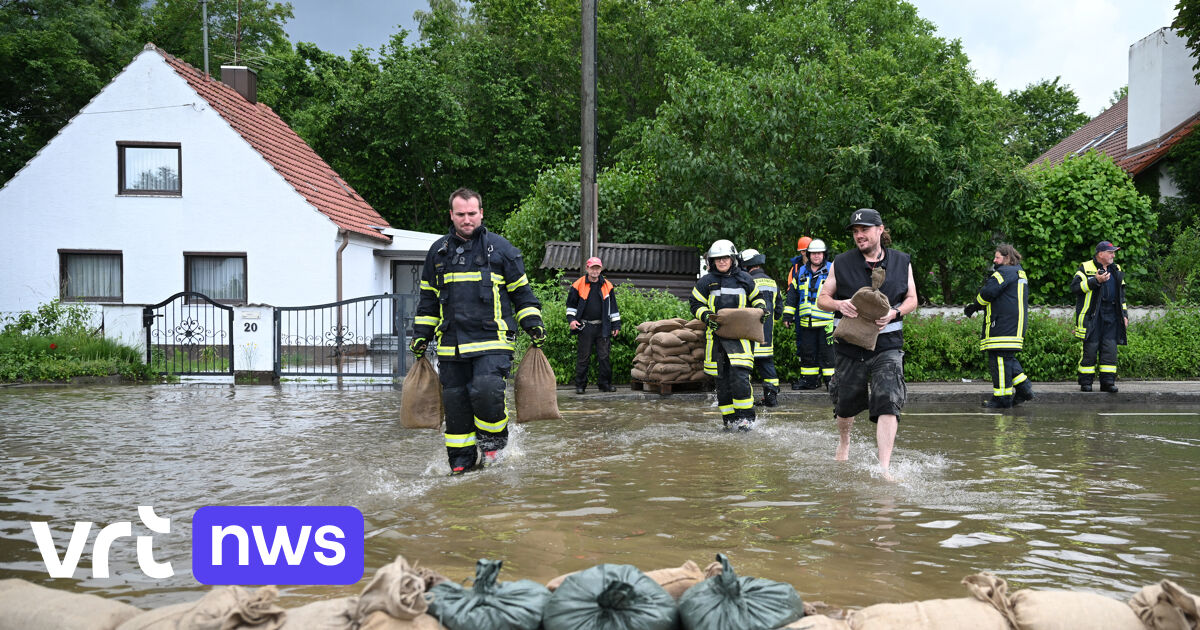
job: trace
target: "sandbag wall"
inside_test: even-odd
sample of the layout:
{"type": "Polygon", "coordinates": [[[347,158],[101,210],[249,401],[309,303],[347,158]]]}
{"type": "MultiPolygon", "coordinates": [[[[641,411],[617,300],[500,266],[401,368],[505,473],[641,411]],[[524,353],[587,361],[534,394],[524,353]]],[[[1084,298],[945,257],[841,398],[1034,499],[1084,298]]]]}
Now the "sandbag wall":
{"type": "Polygon", "coordinates": [[[671,383],[701,381],[709,378],[703,371],[705,344],[704,324],[698,320],[685,320],[680,318],[640,323],[637,327],[639,333],[636,339],[638,343],[635,353],[631,375],[635,381],[659,383],[671,383]]]}

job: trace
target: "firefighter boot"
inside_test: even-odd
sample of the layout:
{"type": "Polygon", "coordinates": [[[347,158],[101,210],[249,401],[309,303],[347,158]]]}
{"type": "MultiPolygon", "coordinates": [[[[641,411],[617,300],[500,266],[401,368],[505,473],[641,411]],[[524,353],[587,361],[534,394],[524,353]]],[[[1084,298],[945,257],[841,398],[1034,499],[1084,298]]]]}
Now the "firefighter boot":
{"type": "Polygon", "coordinates": [[[1033,391],[1031,382],[1027,380],[1016,386],[1013,401],[1013,406],[1017,406],[1023,402],[1029,401],[1034,399],[1035,395],[1033,391]]]}
{"type": "Polygon", "coordinates": [[[1013,405],[1013,398],[1010,394],[1009,396],[994,396],[983,403],[983,407],[990,409],[1010,409],[1013,405]]]}
{"type": "Polygon", "coordinates": [[[764,385],[763,390],[763,398],[760,404],[767,407],[778,407],[778,399],[777,399],[779,390],[778,387],[768,385],[764,385]]]}
{"type": "Polygon", "coordinates": [[[1118,388],[1115,383],[1115,381],[1107,381],[1102,379],[1100,385],[1100,391],[1108,393],[1118,393],[1118,388]]]}

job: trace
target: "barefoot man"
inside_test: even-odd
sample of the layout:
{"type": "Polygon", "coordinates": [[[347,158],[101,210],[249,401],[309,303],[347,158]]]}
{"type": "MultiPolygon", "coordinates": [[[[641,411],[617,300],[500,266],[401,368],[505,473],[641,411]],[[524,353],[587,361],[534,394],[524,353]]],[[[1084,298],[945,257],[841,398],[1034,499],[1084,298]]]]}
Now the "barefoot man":
{"type": "Polygon", "coordinates": [[[893,309],[875,322],[880,329],[874,350],[869,350],[838,339],[835,343],[835,371],[829,388],[841,438],[834,458],[840,462],[848,459],[850,434],[856,414],[869,409],[869,418],[875,424],[879,461],[884,479],[892,480],[889,469],[900,413],[906,399],[902,357],[903,337],[903,317],[917,309],[917,296],[909,254],[890,248],[891,238],[877,211],[865,208],[852,212],[849,225],[856,247],[837,256],[834,260],[817,302],[818,308],[835,313],[835,318],[856,317],[857,311],[849,299],[861,288],[871,286],[871,272],[878,267],[886,270],[886,277],[880,289],[887,297],[893,309]]]}

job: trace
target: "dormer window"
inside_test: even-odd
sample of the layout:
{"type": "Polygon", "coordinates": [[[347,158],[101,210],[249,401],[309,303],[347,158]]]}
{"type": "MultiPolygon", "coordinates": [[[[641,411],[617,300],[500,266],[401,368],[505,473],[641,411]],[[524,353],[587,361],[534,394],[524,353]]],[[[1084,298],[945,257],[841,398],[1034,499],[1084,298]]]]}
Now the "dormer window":
{"type": "Polygon", "coordinates": [[[118,195],[131,195],[181,196],[181,149],[179,143],[145,142],[118,142],[118,195]]]}

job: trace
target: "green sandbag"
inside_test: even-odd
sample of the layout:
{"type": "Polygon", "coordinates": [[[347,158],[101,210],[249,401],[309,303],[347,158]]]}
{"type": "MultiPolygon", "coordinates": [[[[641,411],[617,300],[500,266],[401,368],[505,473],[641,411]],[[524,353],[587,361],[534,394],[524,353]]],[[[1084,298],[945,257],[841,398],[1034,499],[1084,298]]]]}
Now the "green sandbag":
{"type": "Polygon", "coordinates": [[[674,598],[651,578],[632,565],[601,564],[568,576],[554,592],[544,611],[543,626],[546,630],[675,630],[678,626],[678,613],[674,598]]]}
{"type": "Polygon", "coordinates": [[[760,578],[737,577],[724,553],[715,557],[722,566],[722,572],[688,589],[681,597],[678,604],[682,625],[685,630],[722,630],[732,628],[744,630],[768,630],[787,625],[803,616],[803,602],[794,588],[788,584],[760,578]]]}
{"type": "Polygon", "coordinates": [[[429,604],[428,613],[450,630],[536,630],[540,626],[544,608],[552,593],[544,586],[530,580],[502,583],[496,581],[503,561],[480,559],[477,563],[475,582],[470,590],[452,582],[443,582],[433,586],[425,596],[429,604]]]}

